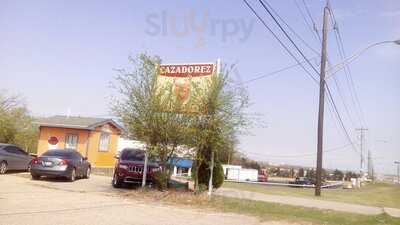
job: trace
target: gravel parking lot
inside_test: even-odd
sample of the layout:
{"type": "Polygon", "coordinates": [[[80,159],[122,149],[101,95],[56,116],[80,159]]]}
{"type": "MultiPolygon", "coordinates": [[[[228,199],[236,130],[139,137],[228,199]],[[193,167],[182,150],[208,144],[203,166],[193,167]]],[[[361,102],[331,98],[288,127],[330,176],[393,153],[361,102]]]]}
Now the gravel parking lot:
{"type": "MultiPolygon", "coordinates": [[[[29,224],[36,225],[59,224],[72,225],[83,224],[87,225],[94,224],[168,224],[213,224],[262,224],[259,220],[255,218],[241,215],[220,213],[176,206],[169,206],[153,203],[145,203],[131,199],[122,198],[121,193],[131,191],[128,189],[113,189],[110,183],[110,178],[101,176],[93,176],[89,179],[78,180],[72,183],[60,180],[31,180],[29,174],[8,174],[0,176],[0,225],[24,225],[29,224]]],[[[287,223],[282,222],[268,222],[268,224],[274,224],[279,225],[287,223]]]]}

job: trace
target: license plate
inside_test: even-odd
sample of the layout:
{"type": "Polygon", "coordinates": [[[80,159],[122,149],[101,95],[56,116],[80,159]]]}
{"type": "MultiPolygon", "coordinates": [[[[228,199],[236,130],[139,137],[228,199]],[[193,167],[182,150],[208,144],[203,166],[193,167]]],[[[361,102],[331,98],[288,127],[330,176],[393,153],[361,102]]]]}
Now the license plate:
{"type": "Polygon", "coordinates": [[[43,166],[49,166],[47,167],[52,166],[52,162],[44,161],[43,164],[43,166]]]}

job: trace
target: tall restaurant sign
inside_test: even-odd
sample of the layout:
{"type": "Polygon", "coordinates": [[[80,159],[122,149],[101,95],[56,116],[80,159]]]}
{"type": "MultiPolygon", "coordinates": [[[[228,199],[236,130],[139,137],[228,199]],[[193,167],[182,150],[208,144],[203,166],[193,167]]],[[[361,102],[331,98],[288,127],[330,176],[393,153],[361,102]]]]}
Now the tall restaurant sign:
{"type": "Polygon", "coordinates": [[[161,64],[159,68],[159,73],[157,79],[157,86],[158,90],[163,89],[163,96],[167,98],[173,98],[180,103],[181,107],[179,111],[192,112],[200,112],[199,106],[196,104],[199,97],[208,90],[212,80],[211,80],[216,71],[217,67],[216,63],[197,63],[195,64],[161,64]]]}

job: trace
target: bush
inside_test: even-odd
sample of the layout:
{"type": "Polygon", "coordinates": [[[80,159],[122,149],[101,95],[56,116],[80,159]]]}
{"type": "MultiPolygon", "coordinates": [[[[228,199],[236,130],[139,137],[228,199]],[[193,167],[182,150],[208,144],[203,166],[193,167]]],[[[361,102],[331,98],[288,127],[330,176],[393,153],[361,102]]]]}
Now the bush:
{"type": "MultiPolygon", "coordinates": [[[[224,179],[224,174],[223,169],[221,163],[217,162],[214,164],[213,175],[213,188],[218,188],[223,185],[224,179]]],[[[199,186],[200,185],[205,185],[208,187],[209,180],[210,174],[209,164],[207,163],[202,163],[199,168],[198,175],[199,186]]]]}
{"type": "Polygon", "coordinates": [[[168,172],[158,171],[156,172],[155,172],[153,177],[154,181],[153,181],[156,188],[162,191],[165,190],[167,190],[168,186],[169,174],[168,172]]]}

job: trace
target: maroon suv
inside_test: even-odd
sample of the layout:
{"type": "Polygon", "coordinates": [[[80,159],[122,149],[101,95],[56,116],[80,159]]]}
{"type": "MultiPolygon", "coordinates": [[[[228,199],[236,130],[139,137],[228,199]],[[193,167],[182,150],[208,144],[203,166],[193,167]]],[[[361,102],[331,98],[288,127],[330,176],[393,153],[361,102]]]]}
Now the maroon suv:
{"type": "MultiPolygon", "coordinates": [[[[139,149],[129,149],[127,148],[122,150],[120,154],[117,158],[118,160],[115,167],[113,176],[112,185],[117,188],[121,187],[125,183],[130,183],[137,184],[142,182],[144,168],[144,164],[145,152],[139,149]]],[[[146,179],[146,183],[153,183],[153,177],[155,172],[160,170],[159,164],[152,162],[148,161],[148,169],[146,179]]]]}

